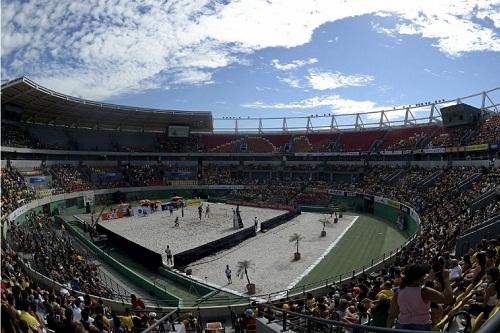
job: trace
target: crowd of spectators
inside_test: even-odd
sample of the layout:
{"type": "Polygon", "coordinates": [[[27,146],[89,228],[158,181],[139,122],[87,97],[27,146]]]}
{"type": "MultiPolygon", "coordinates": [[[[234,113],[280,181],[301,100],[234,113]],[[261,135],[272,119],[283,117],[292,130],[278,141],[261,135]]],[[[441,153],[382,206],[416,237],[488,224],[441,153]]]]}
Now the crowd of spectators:
{"type": "Polygon", "coordinates": [[[25,253],[32,256],[32,265],[42,274],[63,285],[70,289],[87,293],[98,296],[111,296],[110,292],[98,278],[96,273],[97,267],[92,263],[80,252],[73,245],[71,239],[67,234],[63,226],[57,227],[52,220],[41,215],[31,214],[25,223],[18,225],[12,225],[9,233],[10,243],[18,253],[25,253]]]}
{"type": "Polygon", "coordinates": [[[37,146],[35,141],[30,137],[27,131],[22,128],[14,126],[6,125],[2,125],[1,137],[1,141],[3,146],[14,147],[24,147],[28,148],[37,146]]]}
{"type": "Polygon", "coordinates": [[[146,186],[163,185],[163,180],[158,169],[155,165],[125,165],[125,180],[132,186],[146,186]]]}
{"type": "Polygon", "coordinates": [[[78,169],[78,168],[72,165],[53,165],[50,169],[52,170],[54,175],[52,187],[54,188],[54,193],[74,192],[87,190],[91,188],[91,184],[87,181],[78,169]]]}
{"type": "MultiPolygon", "coordinates": [[[[493,114],[480,124],[450,128],[441,128],[431,133],[422,132],[418,133],[410,132],[401,137],[400,141],[387,147],[390,150],[397,150],[419,148],[453,147],[472,144],[495,143],[500,140],[500,118],[499,114],[493,114]]],[[[250,137],[257,143],[248,146],[244,138],[239,136],[229,137],[227,142],[223,142],[216,147],[208,148],[203,147],[202,143],[209,134],[199,135],[192,135],[186,138],[180,137],[171,137],[160,135],[154,137],[154,141],[148,144],[130,145],[124,146],[119,144],[119,132],[111,136],[109,150],[127,152],[148,152],[191,153],[213,151],[211,152],[230,153],[242,152],[242,147],[246,147],[243,152],[249,149],[255,152],[275,152],[274,146],[267,138],[258,136],[250,137]],[[262,151],[258,150],[264,146],[267,147],[262,151]]],[[[364,136],[362,132],[359,133],[359,138],[346,145],[336,133],[319,143],[312,144],[307,135],[291,136],[290,141],[278,147],[280,152],[315,152],[338,151],[365,151],[371,149],[377,150],[384,146],[384,128],[378,134],[376,130],[369,136],[364,136]]],[[[13,147],[22,147],[42,149],[71,149],[68,145],[59,145],[31,137],[26,128],[9,125],[4,125],[2,132],[2,145],[13,147]]],[[[79,144],[73,139],[71,144],[74,149],[78,150],[79,144]]]]}
{"type": "Polygon", "coordinates": [[[500,142],[500,114],[494,114],[485,121],[482,125],[479,133],[471,142],[471,144],[492,143],[496,143],[500,142]]]}
{"type": "Polygon", "coordinates": [[[2,193],[1,200],[1,215],[2,219],[9,214],[14,210],[19,207],[35,198],[35,192],[30,189],[26,184],[23,177],[18,173],[10,169],[1,169],[1,189],[2,193]]]}
{"type": "MultiPolygon", "coordinates": [[[[114,313],[108,308],[102,298],[86,293],[82,296],[78,296],[70,291],[70,287],[58,289],[44,288],[31,279],[26,272],[20,259],[22,252],[18,252],[3,244],[1,253],[2,257],[2,280],[1,284],[2,296],[1,314],[2,318],[2,332],[17,333],[43,333],[47,332],[64,333],[106,332],[115,333],[126,333],[139,332],[156,323],[157,319],[156,312],[140,312],[145,306],[141,299],[131,295],[131,302],[132,308],[124,313],[114,313]]],[[[94,288],[86,289],[92,292],[98,292],[94,288]]]]}

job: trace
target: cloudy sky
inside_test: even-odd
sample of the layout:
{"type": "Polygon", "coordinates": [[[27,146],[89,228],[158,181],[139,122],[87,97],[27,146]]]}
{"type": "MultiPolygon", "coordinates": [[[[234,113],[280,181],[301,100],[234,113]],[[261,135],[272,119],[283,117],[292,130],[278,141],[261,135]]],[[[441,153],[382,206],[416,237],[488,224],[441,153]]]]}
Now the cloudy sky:
{"type": "Polygon", "coordinates": [[[127,0],[47,1],[2,1],[1,72],[3,81],[25,75],[48,88],[71,95],[89,99],[129,105],[188,110],[211,110],[216,117],[238,116],[245,117],[296,116],[313,114],[361,112],[444,98],[454,98],[500,86],[500,0],[465,1],[453,0],[410,1],[288,0],[216,0],[131,1],[127,0]]]}

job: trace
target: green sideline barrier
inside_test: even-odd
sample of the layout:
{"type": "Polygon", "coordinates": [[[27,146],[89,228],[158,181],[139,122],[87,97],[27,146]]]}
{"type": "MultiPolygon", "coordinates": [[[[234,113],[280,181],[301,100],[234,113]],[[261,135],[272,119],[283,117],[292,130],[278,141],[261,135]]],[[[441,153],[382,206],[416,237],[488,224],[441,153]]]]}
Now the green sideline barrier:
{"type": "Polygon", "coordinates": [[[60,217],[56,216],[56,222],[61,223],[76,237],[92,250],[97,256],[130,280],[139,285],[149,292],[152,296],[167,300],[172,301],[172,306],[179,306],[179,298],[156,285],[148,279],[135,272],[119,262],[106,253],[94,244],[79,231],[70,224],[60,217]]]}
{"type": "MultiPolygon", "coordinates": [[[[388,199],[388,205],[381,203],[377,202],[373,202],[373,215],[385,220],[391,222],[395,224],[397,222],[398,216],[403,216],[407,222],[407,227],[406,231],[409,237],[413,236],[417,232],[418,224],[414,217],[398,208],[393,207],[389,205],[390,204],[395,206],[401,204],[399,203],[388,199]]],[[[367,207],[365,205],[365,200],[361,197],[357,197],[335,196],[336,199],[340,201],[340,205],[344,205],[347,210],[368,213],[367,207]]]]}
{"type": "Polygon", "coordinates": [[[160,267],[159,270],[159,274],[185,287],[190,289],[194,289],[199,296],[200,297],[206,296],[208,294],[215,291],[215,289],[209,287],[204,285],[193,279],[188,278],[170,270],[160,267]]]}
{"type": "MultiPolygon", "coordinates": [[[[406,231],[409,237],[415,234],[417,230],[417,223],[411,215],[397,208],[377,202],[373,202],[373,215],[380,218],[395,224],[400,215],[404,217],[407,222],[407,227],[406,231]]],[[[365,206],[364,198],[356,197],[335,196],[337,202],[336,206],[342,206],[351,211],[363,212],[369,214],[365,206]]],[[[308,212],[329,214],[331,211],[331,207],[317,206],[300,206],[300,210],[304,212],[308,212]]],[[[390,201],[395,204],[397,202],[390,201]]]]}

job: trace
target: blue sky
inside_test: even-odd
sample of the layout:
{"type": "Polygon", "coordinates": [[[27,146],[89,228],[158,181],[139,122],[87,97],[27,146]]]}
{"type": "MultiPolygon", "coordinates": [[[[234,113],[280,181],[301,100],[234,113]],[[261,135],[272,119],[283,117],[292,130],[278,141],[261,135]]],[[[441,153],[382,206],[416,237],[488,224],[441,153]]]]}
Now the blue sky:
{"type": "Polygon", "coordinates": [[[383,109],[420,102],[454,98],[500,86],[500,1],[417,1],[411,4],[401,1],[262,1],[258,0],[213,2],[208,0],[159,2],[149,1],[93,0],[82,4],[74,2],[2,1],[2,80],[26,75],[48,88],[79,97],[127,105],[186,110],[209,110],[217,117],[279,117],[329,113],[342,114],[383,109]]]}

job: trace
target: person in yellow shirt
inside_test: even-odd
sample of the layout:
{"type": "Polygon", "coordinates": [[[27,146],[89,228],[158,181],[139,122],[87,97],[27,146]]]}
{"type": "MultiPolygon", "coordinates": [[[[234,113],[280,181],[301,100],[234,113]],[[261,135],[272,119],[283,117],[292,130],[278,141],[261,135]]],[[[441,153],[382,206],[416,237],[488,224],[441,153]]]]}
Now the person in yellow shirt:
{"type": "Polygon", "coordinates": [[[316,301],[314,297],[311,293],[307,293],[306,297],[307,301],[306,300],[307,306],[307,308],[311,310],[316,307],[316,301]]]}
{"type": "Polygon", "coordinates": [[[29,302],[27,301],[23,301],[20,305],[19,307],[21,311],[20,316],[20,320],[24,320],[30,327],[36,327],[40,325],[36,317],[29,313],[29,302]]]}
{"type": "Polygon", "coordinates": [[[23,290],[29,287],[30,286],[29,279],[23,276],[21,276],[21,278],[20,285],[23,290]]]}
{"type": "Polygon", "coordinates": [[[377,299],[381,299],[382,294],[385,298],[390,299],[394,296],[394,292],[392,289],[392,283],[389,281],[385,281],[382,287],[382,289],[377,295],[377,299]]]}
{"type": "Polygon", "coordinates": [[[127,327],[129,331],[133,331],[134,327],[133,321],[133,317],[128,309],[127,308],[126,315],[122,316],[117,316],[121,323],[127,327]]]}

